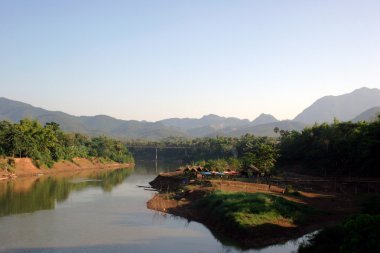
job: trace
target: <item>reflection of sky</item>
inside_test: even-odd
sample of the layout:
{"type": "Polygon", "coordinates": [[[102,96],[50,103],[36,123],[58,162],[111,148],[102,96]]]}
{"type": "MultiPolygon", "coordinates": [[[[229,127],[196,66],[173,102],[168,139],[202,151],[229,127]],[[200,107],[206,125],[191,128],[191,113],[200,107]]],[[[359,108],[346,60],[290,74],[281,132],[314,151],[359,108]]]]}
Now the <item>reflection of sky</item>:
{"type": "MultiPolygon", "coordinates": [[[[11,249],[19,249],[14,252],[29,252],[84,252],[236,252],[228,247],[223,247],[203,225],[193,222],[189,223],[184,219],[169,215],[165,215],[146,209],[146,202],[154,194],[135,185],[147,185],[154,176],[133,174],[127,178],[124,183],[114,188],[111,193],[105,193],[100,189],[88,188],[80,192],[73,192],[65,202],[57,204],[57,208],[50,210],[18,215],[9,216],[0,218],[0,236],[1,240],[0,251],[11,249]]],[[[259,252],[288,252],[282,248],[272,248],[259,252]]]]}

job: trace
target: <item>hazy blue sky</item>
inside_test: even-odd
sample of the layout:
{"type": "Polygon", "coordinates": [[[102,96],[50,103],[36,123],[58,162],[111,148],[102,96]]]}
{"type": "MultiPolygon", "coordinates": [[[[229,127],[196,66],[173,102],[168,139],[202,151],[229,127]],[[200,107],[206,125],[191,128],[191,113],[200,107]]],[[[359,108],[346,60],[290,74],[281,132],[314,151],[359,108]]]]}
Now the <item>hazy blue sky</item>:
{"type": "Polygon", "coordinates": [[[198,117],[212,113],[220,115],[253,119],[261,113],[270,113],[280,119],[293,118],[316,99],[325,95],[340,95],[361,87],[380,88],[380,0],[338,0],[272,0],[249,1],[193,0],[182,1],[138,0],[134,1],[90,0],[34,1],[0,0],[0,96],[29,103],[50,110],[59,110],[76,115],[107,114],[121,119],[156,120],[172,117],[198,117]]]}

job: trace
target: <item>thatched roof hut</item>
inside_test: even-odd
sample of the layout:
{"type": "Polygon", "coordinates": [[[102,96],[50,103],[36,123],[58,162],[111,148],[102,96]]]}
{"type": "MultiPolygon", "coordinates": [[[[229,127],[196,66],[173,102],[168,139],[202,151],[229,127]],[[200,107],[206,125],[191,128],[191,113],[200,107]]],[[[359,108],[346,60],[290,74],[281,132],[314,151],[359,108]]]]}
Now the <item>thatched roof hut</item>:
{"type": "Polygon", "coordinates": [[[251,165],[245,167],[241,172],[242,175],[244,175],[248,176],[248,174],[255,175],[259,175],[261,173],[259,169],[255,166],[251,164],[251,165]]]}
{"type": "Polygon", "coordinates": [[[251,164],[251,165],[248,166],[248,169],[252,171],[254,173],[260,173],[260,170],[255,166],[251,164]]]}

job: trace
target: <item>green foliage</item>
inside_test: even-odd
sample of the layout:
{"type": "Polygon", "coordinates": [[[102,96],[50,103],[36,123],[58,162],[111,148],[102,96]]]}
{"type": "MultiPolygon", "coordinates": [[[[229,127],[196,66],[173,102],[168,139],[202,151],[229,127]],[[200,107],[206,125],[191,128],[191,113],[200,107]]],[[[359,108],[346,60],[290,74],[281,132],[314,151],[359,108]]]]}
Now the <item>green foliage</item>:
{"type": "Polygon", "coordinates": [[[344,253],[378,252],[380,252],[380,245],[378,241],[380,237],[380,196],[370,196],[364,200],[362,204],[363,208],[361,214],[352,217],[348,219],[340,225],[324,229],[309,238],[309,240],[301,244],[298,252],[303,253],[337,252],[344,253]]]}
{"type": "Polygon", "coordinates": [[[380,252],[380,245],[379,241],[380,235],[380,215],[375,215],[361,214],[349,220],[343,225],[346,232],[343,244],[341,248],[341,253],[357,253],[376,252],[380,252]]]}
{"type": "Polygon", "coordinates": [[[205,163],[204,167],[210,170],[215,171],[223,171],[230,167],[227,161],[223,159],[218,159],[216,160],[210,160],[205,163]]]}
{"type": "Polygon", "coordinates": [[[274,168],[278,155],[278,151],[276,147],[276,139],[265,137],[258,137],[248,134],[239,138],[231,137],[199,138],[191,140],[180,138],[174,138],[166,139],[160,142],[136,141],[128,142],[127,146],[138,146],[139,148],[130,148],[135,157],[143,160],[155,158],[155,148],[140,148],[142,147],[157,147],[160,159],[182,160],[189,164],[196,164],[217,170],[223,170],[227,168],[235,170],[239,170],[250,165],[254,165],[264,172],[268,172],[274,168]],[[171,147],[170,149],[160,149],[160,147],[171,147]],[[179,147],[178,150],[172,147],[179,147]]]}
{"type": "Polygon", "coordinates": [[[380,246],[379,242],[380,234],[380,215],[360,214],[349,219],[341,225],[324,229],[311,237],[308,241],[301,244],[298,251],[300,253],[316,253],[329,252],[352,253],[380,252],[380,246]]]}
{"type": "Polygon", "coordinates": [[[169,160],[182,160],[189,164],[195,163],[199,161],[205,160],[227,159],[236,155],[236,146],[237,138],[227,137],[204,138],[188,139],[177,137],[171,137],[158,142],[142,140],[126,141],[127,146],[139,146],[136,148],[130,148],[131,151],[136,159],[147,160],[155,157],[155,147],[157,147],[160,159],[169,160]],[[170,149],[165,149],[160,147],[171,147],[170,149]],[[143,148],[147,146],[151,148],[143,148]],[[172,147],[180,147],[177,149],[172,147]]]}
{"type": "Polygon", "coordinates": [[[247,134],[247,135],[242,136],[239,140],[237,144],[237,150],[242,162],[243,167],[247,167],[250,165],[254,165],[264,172],[268,172],[274,168],[278,154],[273,139],[266,137],[256,137],[252,135],[247,134]]]}
{"type": "Polygon", "coordinates": [[[356,123],[348,122],[340,122],[336,121],[330,125],[327,124],[315,125],[309,128],[305,128],[302,132],[292,131],[280,131],[281,135],[279,144],[280,156],[279,162],[283,165],[295,164],[301,164],[313,171],[320,174],[337,175],[379,176],[378,166],[380,163],[380,156],[377,154],[380,149],[380,120],[371,123],[361,122],[356,123]]]}
{"type": "Polygon", "coordinates": [[[280,220],[287,220],[296,224],[307,222],[309,216],[315,213],[315,209],[306,206],[298,203],[292,202],[280,197],[268,194],[260,193],[229,193],[218,191],[216,191],[198,201],[196,206],[218,221],[223,222],[226,226],[235,227],[246,229],[253,226],[261,225],[267,223],[275,223],[280,220]]]}
{"type": "Polygon", "coordinates": [[[36,120],[23,119],[17,125],[6,121],[0,121],[0,155],[7,156],[28,157],[32,158],[37,167],[44,165],[51,167],[56,161],[63,160],[71,160],[75,157],[82,157],[97,156],[109,159],[118,162],[133,162],[133,157],[124,144],[119,141],[114,140],[104,137],[98,137],[91,139],[84,135],[76,133],[65,133],[61,131],[58,124],[53,122],[47,123],[43,126],[36,120]]]}
{"type": "Polygon", "coordinates": [[[124,144],[119,141],[114,140],[108,138],[104,136],[99,136],[101,137],[96,137],[92,139],[92,141],[90,145],[89,152],[90,156],[106,158],[108,158],[114,161],[122,163],[129,162],[133,161],[133,158],[124,144]]]}
{"type": "Polygon", "coordinates": [[[233,157],[231,157],[227,159],[227,161],[228,165],[231,170],[240,170],[242,166],[242,165],[241,161],[237,158],[233,157]]]}

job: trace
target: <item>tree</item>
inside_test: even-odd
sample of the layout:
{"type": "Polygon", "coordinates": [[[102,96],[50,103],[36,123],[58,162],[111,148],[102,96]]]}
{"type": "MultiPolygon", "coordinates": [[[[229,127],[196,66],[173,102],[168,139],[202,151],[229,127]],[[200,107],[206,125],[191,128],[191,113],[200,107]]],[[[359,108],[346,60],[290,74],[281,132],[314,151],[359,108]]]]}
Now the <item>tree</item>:
{"type": "Polygon", "coordinates": [[[6,156],[29,157],[33,159],[37,166],[46,165],[50,167],[57,161],[63,159],[71,159],[75,157],[99,156],[119,162],[128,162],[133,161],[133,157],[126,147],[119,141],[113,140],[106,137],[97,137],[92,140],[86,136],[77,133],[67,134],[62,131],[57,123],[53,122],[46,123],[44,127],[36,120],[23,119],[18,123],[13,124],[6,121],[0,121],[0,154],[6,156]]]}

